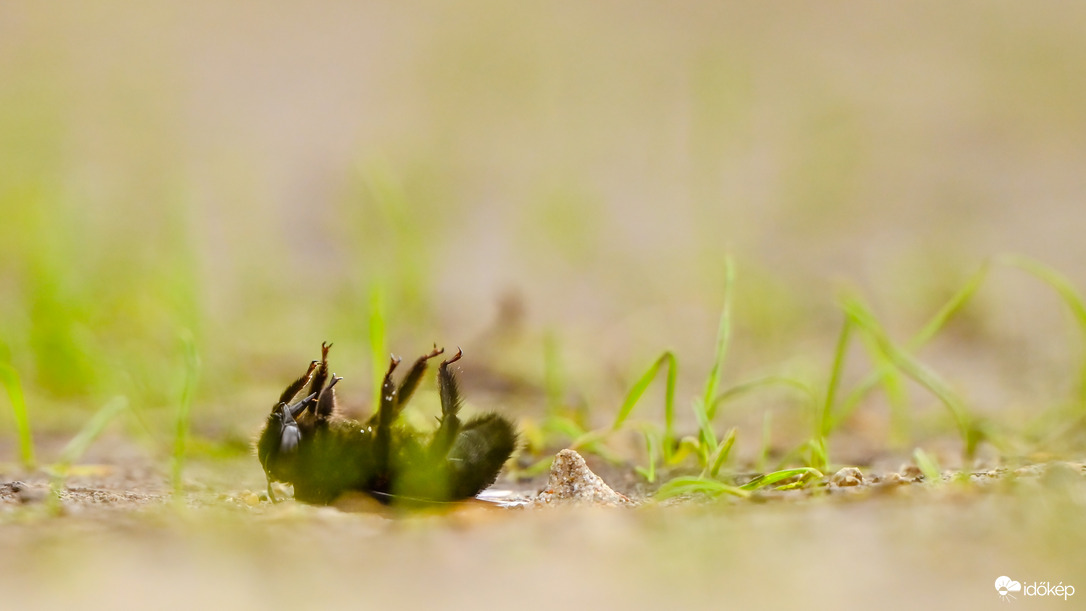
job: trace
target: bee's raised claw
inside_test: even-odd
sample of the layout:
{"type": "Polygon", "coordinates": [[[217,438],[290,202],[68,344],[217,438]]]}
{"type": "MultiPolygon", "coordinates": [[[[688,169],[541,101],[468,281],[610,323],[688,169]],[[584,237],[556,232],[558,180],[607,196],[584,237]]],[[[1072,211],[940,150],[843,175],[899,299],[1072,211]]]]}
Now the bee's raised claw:
{"type": "Polygon", "coordinates": [[[442,365],[448,365],[456,362],[462,358],[463,354],[462,350],[458,345],[457,349],[457,353],[451,358],[443,361],[442,365]]]}

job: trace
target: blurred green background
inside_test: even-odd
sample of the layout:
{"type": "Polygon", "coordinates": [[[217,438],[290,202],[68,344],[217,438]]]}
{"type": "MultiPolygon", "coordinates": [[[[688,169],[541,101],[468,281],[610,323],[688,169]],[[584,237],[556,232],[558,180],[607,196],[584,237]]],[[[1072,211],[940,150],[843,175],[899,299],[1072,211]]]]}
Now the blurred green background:
{"type": "MultiPolygon", "coordinates": [[[[201,359],[191,425],[198,436],[243,438],[253,432],[279,390],[331,339],[345,407],[367,410],[373,382],[371,342],[409,358],[435,343],[465,348],[464,376],[469,402],[531,419],[551,399],[610,418],[632,380],[666,347],[680,353],[679,396],[696,395],[711,361],[727,254],[737,260],[735,334],[726,376],[737,378],[769,368],[824,372],[842,316],[834,304],[840,286],[858,287],[894,333],[909,336],[990,255],[1012,251],[1036,257],[1086,286],[1086,171],[1086,6],[1071,3],[929,2],[894,4],[553,2],[536,5],[497,2],[133,3],[107,1],[90,3],[5,2],[0,7],[0,358],[19,373],[36,430],[71,429],[111,396],[126,395],[143,419],[132,431],[166,438],[186,381],[185,340],[189,336],[201,359]],[[384,338],[372,336],[375,307],[386,323],[384,338]]],[[[924,355],[980,408],[1017,414],[1066,394],[1081,348],[1061,301],[1028,276],[1000,271],[983,288],[980,298],[924,355]]]]}

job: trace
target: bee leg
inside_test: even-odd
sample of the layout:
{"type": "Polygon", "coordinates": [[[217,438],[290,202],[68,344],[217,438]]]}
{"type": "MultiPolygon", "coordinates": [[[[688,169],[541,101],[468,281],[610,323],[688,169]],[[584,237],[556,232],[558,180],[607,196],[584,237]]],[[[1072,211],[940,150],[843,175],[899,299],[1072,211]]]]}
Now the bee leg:
{"type": "Polygon", "coordinates": [[[290,384],[284,391],[279,399],[279,403],[289,403],[313,377],[315,371],[318,367],[318,361],[312,361],[307,369],[306,373],[290,384]]]}
{"type": "Polygon", "coordinates": [[[463,355],[462,351],[458,346],[458,351],[453,357],[442,362],[439,368],[438,375],[439,391],[442,409],[442,414],[439,427],[431,442],[429,451],[431,458],[436,460],[445,457],[448,453],[460,429],[460,421],[457,415],[462,406],[462,399],[459,392],[458,384],[454,375],[449,369],[449,365],[459,360],[463,355]]]}
{"type": "MultiPolygon", "coordinates": [[[[322,392],[329,373],[327,356],[332,344],[327,342],[322,342],[321,349],[321,358],[310,381],[308,389],[310,393],[316,393],[319,397],[322,392]]],[[[311,403],[306,406],[306,412],[312,412],[315,405],[311,403]]]]}
{"type": "MultiPolygon", "coordinates": [[[[375,414],[376,422],[373,450],[378,480],[387,480],[390,455],[391,427],[396,415],[396,388],[392,380],[392,373],[401,361],[398,357],[392,356],[382,384],[381,399],[377,414],[375,414]]],[[[377,483],[377,487],[387,486],[387,481],[377,483]]]]}
{"type": "Polygon", "coordinates": [[[475,496],[494,483],[503,466],[515,449],[517,437],[513,423],[498,414],[490,413],[472,419],[465,423],[456,437],[448,454],[447,461],[448,492],[451,499],[463,499],[475,496]]]}
{"type": "Polygon", "coordinates": [[[267,493],[268,497],[273,504],[277,504],[279,502],[276,497],[273,491],[272,484],[272,480],[268,477],[267,484],[267,493]]]}
{"type": "MultiPolygon", "coordinates": [[[[414,363],[396,390],[393,406],[394,411],[392,415],[393,421],[401,413],[416,389],[427,367],[427,361],[443,353],[444,349],[438,349],[435,344],[434,349],[429,353],[418,358],[414,363]]],[[[379,414],[375,412],[367,422],[367,426],[377,426],[379,414]]],[[[383,391],[383,397],[389,393],[383,391]]]]}
{"type": "Polygon", "coordinates": [[[396,409],[397,415],[408,402],[416,389],[427,367],[427,361],[439,355],[443,354],[444,349],[438,349],[435,344],[433,350],[429,353],[418,358],[414,363],[398,387],[397,394],[396,409]]]}
{"type": "Polygon", "coordinates": [[[336,412],[336,401],[334,387],[343,377],[336,376],[333,372],[331,382],[321,392],[317,401],[316,412],[318,423],[324,423],[336,412]]]}

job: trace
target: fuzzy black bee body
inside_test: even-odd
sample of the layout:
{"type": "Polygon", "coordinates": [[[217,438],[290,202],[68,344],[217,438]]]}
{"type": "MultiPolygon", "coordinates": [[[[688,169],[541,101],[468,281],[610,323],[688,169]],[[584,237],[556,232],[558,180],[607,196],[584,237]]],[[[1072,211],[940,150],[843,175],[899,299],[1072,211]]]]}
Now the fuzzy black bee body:
{"type": "Polygon", "coordinates": [[[327,352],[330,345],[322,345],[322,359],[311,363],[306,374],[288,386],[273,409],[257,443],[257,454],[269,482],[269,497],[274,500],[270,482],[279,481],[293,484],[295,500],[316,504],[329,504],[348,491],[367,493],[382,502],[443,502],[471,498],[492,484],[516,445],[516,432],[511,422],[498,414],[485,414],[462,423],[458,416],[462,401],[450,364],[461,358],[461,352],[440,364],[438,375],[442,412],[439,427],[431,437],[397,423],[397,418],[421,379],[429,360],[444,352],[437,349],[417,360],[398,387],[391,380],[399,359],[393,358],[384,379],[381,402],[376,413],[364,423],[336,415],[334,386],[341,378],[334,376],[328,384],[327,352]],[[310,393],[303,400],[290,403],[308,383],[310,393]]]}

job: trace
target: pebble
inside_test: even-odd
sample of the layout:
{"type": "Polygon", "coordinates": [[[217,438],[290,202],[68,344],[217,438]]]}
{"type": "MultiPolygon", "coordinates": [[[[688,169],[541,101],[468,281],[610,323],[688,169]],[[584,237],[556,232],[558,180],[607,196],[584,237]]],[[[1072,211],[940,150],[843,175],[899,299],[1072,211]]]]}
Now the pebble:
{"type": "Polygon", "coordinates": [[[831,477],[831,483],[835,486],[841,487],[858,486],[863,483],[863,475],[861,471],[854,467],[846,467],[841,469],[831,477]]]}
{"type": "Polygon", "coordinates": [[[10,483],[10,488],[21,504],[34,504],[39,503],[45,500],[48,494],[48,489],[40,486],[31,486],[19,481],[15,481],[10,483]]]}
{"type": "Polygon", "coordinates": [[[906,483],[902,476],[897,473],[893,473],[891,472],[881,477],[879,483],[885,486],[889,486],[898,485],[906,483]]]}
{"type": "Polygon", "coordinates": [[[1048,467],[1045,463],[1038,463],[1019,468],[1014,471],[1014,474],[1019,477],[1039,477],[1044,474],[1048,467]]]}
{"type": "Polygon", "coordinates": [[[923,475],[921,470],[915,464],[909,463],[903,463],[899,469],[901,478],[914,480],[919,479],[923,475]]]}
{"type": "Polygon", "coordinates": [[[635,503],[625,496],[614,491],[597,475],[590,470],[581,455],[574,450],[564,449],[556,455],[552,464],[547,485],[528,505],[533,506],[577,505],[616,506],[633,506],[635,503]]]}

